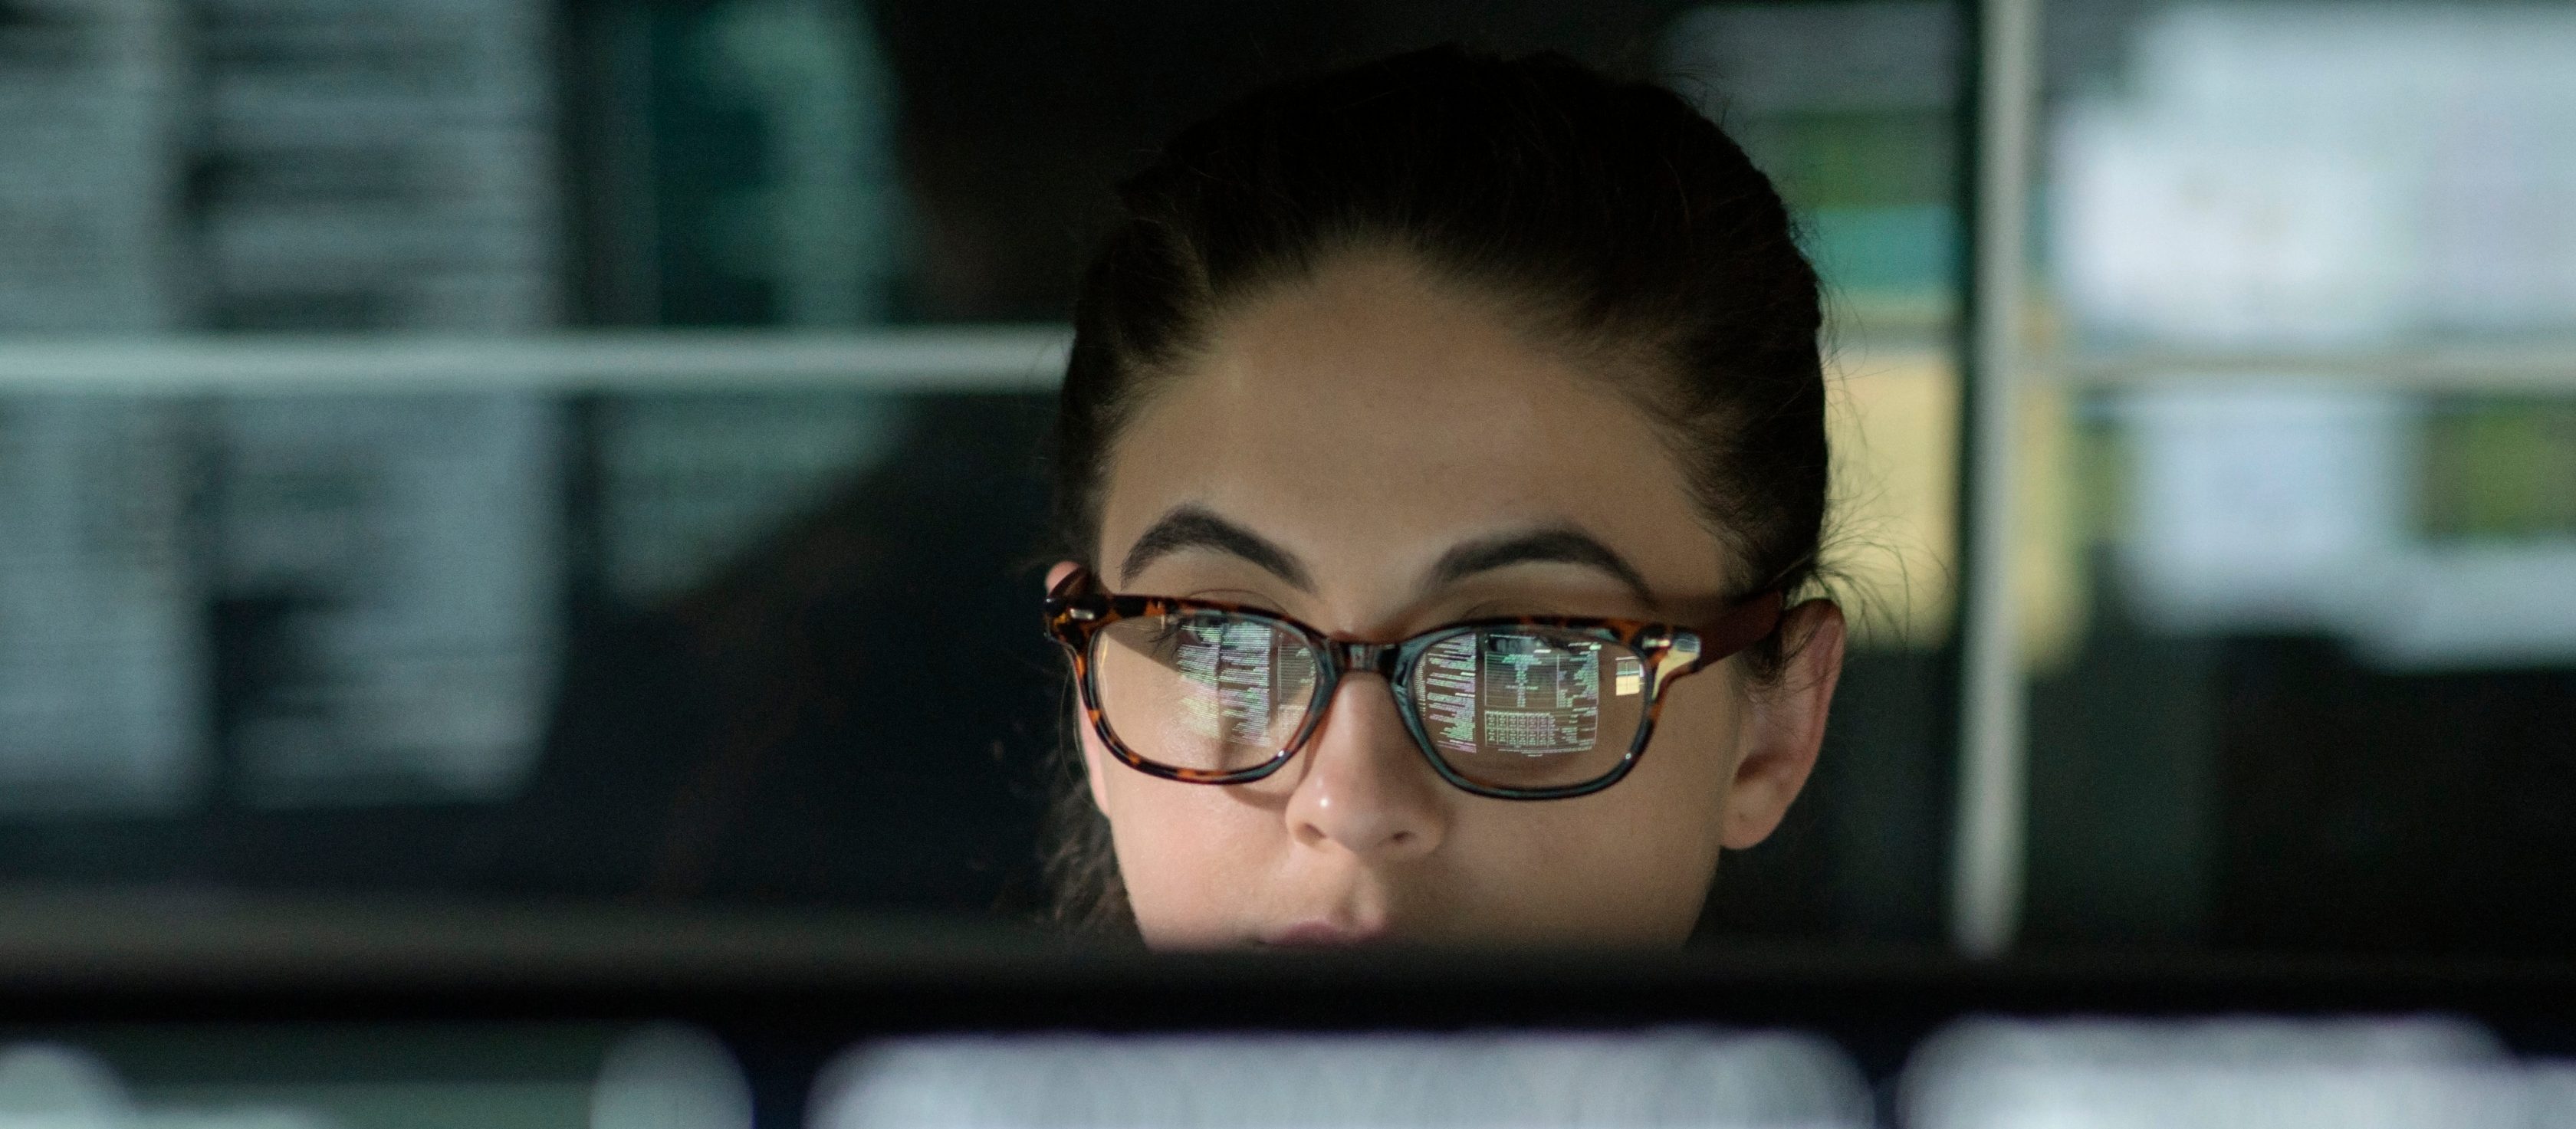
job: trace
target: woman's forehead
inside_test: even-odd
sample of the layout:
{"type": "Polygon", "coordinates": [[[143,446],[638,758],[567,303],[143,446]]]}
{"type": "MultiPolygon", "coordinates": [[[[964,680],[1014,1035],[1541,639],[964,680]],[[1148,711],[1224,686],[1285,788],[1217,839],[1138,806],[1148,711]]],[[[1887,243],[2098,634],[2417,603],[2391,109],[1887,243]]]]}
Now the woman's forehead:
{"type": "Polygon", "coordinates": [[[1496,426],[1524,424],[1529,413],[1561,410],[1576,400],[1616,400],[1608,381],[1574,362],[1503,302],[1434,276],[1406,256],[1389,253],[1347,253],[1295,280],[1264,287],[1247,299],[1231,303],[1213,319],[1203,351],[1186,372],[1203,399],[1344,411],[1342,423],[1367,423],[1371,407],[1443,407],[1457,422],[1496,426]]]}
{"type": "Polygon", "coordinates": [[[1492,307],[1447,293],[1398,267],[1364,263],[1276,291],[1220,322],[1194,364],[1163,385],[1120,435],[1104,481],[1102,551],[1115,556],[1174,505],[1200,505],[1334,561],[1414,565],[1450,545],[1506,527],[1578,524],[1635,558],[1647,576],[1705,574],[1715,551],[1679,468],[1646,417],[1610,384],[1515,331],[1492,307]]]}

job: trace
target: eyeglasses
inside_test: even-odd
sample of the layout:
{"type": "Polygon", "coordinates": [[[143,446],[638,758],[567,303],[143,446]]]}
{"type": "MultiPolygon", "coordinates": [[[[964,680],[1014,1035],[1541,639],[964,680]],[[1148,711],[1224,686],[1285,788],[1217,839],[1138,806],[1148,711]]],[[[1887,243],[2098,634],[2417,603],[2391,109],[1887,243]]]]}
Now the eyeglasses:
{"type": "Polygon", "coordinates": [[[1087,721],[1113,755],[1146,774],[1189,783],[1236,784],[1260,780],[1281,768],[1311,737],[1342,678],[1363,671],[1386,678],[1415,744],[1445,781],[1475,795],[1514,800],[1564,799],[1607,789],[1630,771],[1648,743],[1665,691],[1673,681],[1746,649],[1778,629],[1784,593],[1773,589],[1739,602],[1703,631],[1625,619],[1525,616],[1457,622],[1393,644],[1336,640],[1294,619],[1229,603],[1108,593],[1088,570],[1076,570],[1045,597],[1047,632],[1069,650],[1087,721]]]}

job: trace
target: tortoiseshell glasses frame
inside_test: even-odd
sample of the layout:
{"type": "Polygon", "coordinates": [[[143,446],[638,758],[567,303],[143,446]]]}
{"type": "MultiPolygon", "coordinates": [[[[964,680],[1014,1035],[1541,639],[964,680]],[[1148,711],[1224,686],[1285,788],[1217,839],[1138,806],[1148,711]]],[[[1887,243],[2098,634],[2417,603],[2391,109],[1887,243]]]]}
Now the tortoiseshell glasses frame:
{"type": "Polygon", "coordinates": [[[1695,629],[1630,619],[1534,616],[1495,617],[1449,624],[1395,643],[1339,640],[1289,617],[1234,603],[1109,593],[1088,569],[1076,569],[1045,596],[1045,623],[1048,634],[1067,649],[1087,724],[1112,754],[1132,768],[1164,779],[1201,784],[1239,784],[1260,780],[1280,770],[1312,737],[1344,676],[1363,671],[1386,678],[1417,748],[1446,782],[1475,795],[1511,800],[1546,800],[1586,795],[1612,786],[1632,770],[1650,740],[1667,688],[1674,681],[1754,646],[1777,630],[1783,616],[1784,592],[1773,588],[1739,601],[1711,624],[1695,629]],[[1414,670],[1434,645],[1484,629],[1539,627],[1632,650],[1648,673],[1638,728],[1618,762],[1599,777],[1563,786],[1516,788],[1479,783],[1464,776],[1441,755],[1427,730],[1410,684],[1414,670]],[[1223,616],[1301,637],[1318,659],[1315,685],[1297,728],[1263,764],[1232,770],[1186,768],[1157,763],[1134,752],[1105,719],[1094,654],[1103,629],[1123,620],[1193,614],[1223,616]]]}

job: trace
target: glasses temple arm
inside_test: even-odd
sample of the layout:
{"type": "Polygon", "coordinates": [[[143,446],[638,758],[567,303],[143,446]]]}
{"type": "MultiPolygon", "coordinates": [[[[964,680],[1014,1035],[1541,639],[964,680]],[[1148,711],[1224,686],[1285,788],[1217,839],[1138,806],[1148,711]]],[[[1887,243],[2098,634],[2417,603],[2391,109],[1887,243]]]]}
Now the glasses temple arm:
{"type": "Polygon", "coordinates": [[[1695,662],[1699,665],[1715,663],[1754,646],[1778,630],[1784,617],[1785,592],[1776,588],[1758,594],[1738,604],[1701,631],[1701,651],[1695,662]]]}

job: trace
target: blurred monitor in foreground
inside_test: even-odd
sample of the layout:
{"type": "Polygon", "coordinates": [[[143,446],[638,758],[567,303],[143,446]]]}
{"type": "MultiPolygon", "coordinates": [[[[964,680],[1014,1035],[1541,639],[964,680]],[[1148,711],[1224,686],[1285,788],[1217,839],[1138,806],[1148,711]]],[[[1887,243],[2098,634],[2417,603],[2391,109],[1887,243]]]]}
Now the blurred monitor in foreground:
{"type": "Polygon", "coordinates": [[[2518,1057],[2474,1021],[2423,1018],[1960,1019],[1936,1030],[1875,1076],[1837,1040],[1815,1032],[1685,1026],[1636,1031],[1491,1030],[1464,1032],[941,1035],[870,1040],[829,1059],[795,1107],[758,1104],[745,1063],[706,1029],[679,1024],[463,1027],[97,1029],[0,1046],[0,1124],[13,1129],[388,1129],[431,1126],[590,1129],[1128,1129],[1394,1129],[1401,1126],[1641,1129],[2554,1129],[2576,1124],[2576,1064],[2518,1057]]]}

